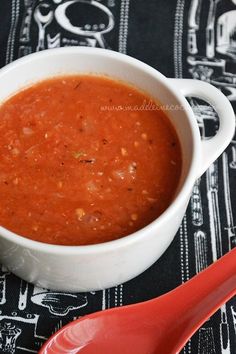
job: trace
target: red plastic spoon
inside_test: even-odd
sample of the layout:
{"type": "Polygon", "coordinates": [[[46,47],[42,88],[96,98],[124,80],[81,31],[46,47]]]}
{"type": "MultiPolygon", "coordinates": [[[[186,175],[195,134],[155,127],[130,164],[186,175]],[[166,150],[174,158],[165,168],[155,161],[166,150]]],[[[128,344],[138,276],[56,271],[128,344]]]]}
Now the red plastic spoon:
{"type": "Polygon", "coordinates": [[[141,303],[94,313],[73,322],[63,328],[53,336],[41,349],[40,354],[74,354],[78,353],[87,354],[128,354],[132,353],[139,354],[177,354],[193,334],[220,306],[236,294],[236,248],[212,265],[184,284],[172,291],[155,299],[141,303]]]}

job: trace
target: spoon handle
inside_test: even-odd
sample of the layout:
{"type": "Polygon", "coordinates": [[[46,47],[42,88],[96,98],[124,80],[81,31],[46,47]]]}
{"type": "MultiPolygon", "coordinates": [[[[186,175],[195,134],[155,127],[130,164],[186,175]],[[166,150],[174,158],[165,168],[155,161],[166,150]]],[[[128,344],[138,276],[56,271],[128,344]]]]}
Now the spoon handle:
{"type": "MultiPolygon", "coordinates": [[[[161,297],[164,301],[168,300],[169,306],[166,321],[170,326],[165,329],[171,328],[172,343],[176,343],[175,348],[171,348],[168,353],[177,353],[200,326],[226,302],[234,295],[236,294],[236,247],[234,249],[187,282],[172,291],[161,297]],[[172,339],[174,335],[175,340],[172,339]]],[[[152,299],[154,307],[156,301],[152,299]]],[[[160,307],[160,301],[158,305],[160,307]]]]}

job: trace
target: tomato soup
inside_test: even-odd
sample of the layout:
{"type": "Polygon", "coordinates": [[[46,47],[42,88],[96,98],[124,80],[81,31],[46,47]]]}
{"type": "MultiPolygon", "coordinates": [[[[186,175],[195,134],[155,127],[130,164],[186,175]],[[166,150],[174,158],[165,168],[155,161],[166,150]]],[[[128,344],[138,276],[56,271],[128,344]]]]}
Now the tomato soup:
{"type": "Polygon", "coordinates": [[[147,95],[133,87],[106,77],[87,75],[57,77],[40,82],[17,93],[0,105],[0,201],[0,225],[22,236],[45,243],[64,245],[88,245],[117,239],[141,229],[159,216],[169,205],[173,198],[179,181],[181,170],[181,149],[176,133],[164,111],[159,107],[154,109],[143,105],[151,100],[147,95]]]}

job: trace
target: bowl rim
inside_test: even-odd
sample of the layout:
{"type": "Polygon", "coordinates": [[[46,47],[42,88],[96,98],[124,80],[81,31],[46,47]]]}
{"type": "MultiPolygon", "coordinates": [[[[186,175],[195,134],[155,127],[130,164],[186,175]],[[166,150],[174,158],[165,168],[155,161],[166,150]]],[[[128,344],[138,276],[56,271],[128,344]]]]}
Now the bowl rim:
{"type": "Polygon", "coordinates": [[[194,183],[198,174],[198,167],[200,163],[201,141],[200,134],[196,119],[191,108],[183,94],[175,90],[173,86],[168,78],[152,67],[141,61],[125,54],[102,48],[80,47],[64,47],[51,49],[47,49],[43,51],[30,54],[24,57],[20,58],[0,69],[0,78],[9,72],[15,70],[18,66],[30,64],[32,60],[36,60],[41,58],[45,59],[56,56],[72,54],[97,56],[101,58],[108,58],[118,60],[129,64],[137,69],[150,75],[163,84],[171,93],[184,109],[185,115],[189,122],[189,127],[192,137],[193,149],[191,162],[188,171],[180,189],[171,203],[162,214],[149,224],[133,233],[118,239],[97,244],[72,246],[66,245],[56,245],[33,240],[15,233],[0,225],[0,236],[18,245],[34,251],[39,251],[52,254],[94,254],[115,249],[124,247],[140,241],[148,237],[147,233],[158,226],[162,227],[166,220],[172,218],[176,212],[186,201],[191,192],[194,183]]]}

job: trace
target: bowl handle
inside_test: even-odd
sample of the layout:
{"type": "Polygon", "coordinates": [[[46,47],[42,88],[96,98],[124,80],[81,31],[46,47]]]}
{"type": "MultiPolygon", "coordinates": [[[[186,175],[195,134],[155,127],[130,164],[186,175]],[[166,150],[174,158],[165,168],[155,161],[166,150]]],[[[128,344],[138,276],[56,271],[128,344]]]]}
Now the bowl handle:
{"type": "Polygon", "coordinates": [[[171,79],[171,80],[176,88],[179,89],[184,96],[191,96],[199,98],[204,100],[210,104],[214,108],[217,113],[219,117],[219,129],[215,136],[207,140],[202,140],[202,162],[199,173],[200,177],[208,168],[219,156],[223,152],[230,142],[234,135],[235,127],[235,117],[233,109],[229,101],[222,92],[209,83],[203,82],[199,80],[189,79],[171,79]]]}

